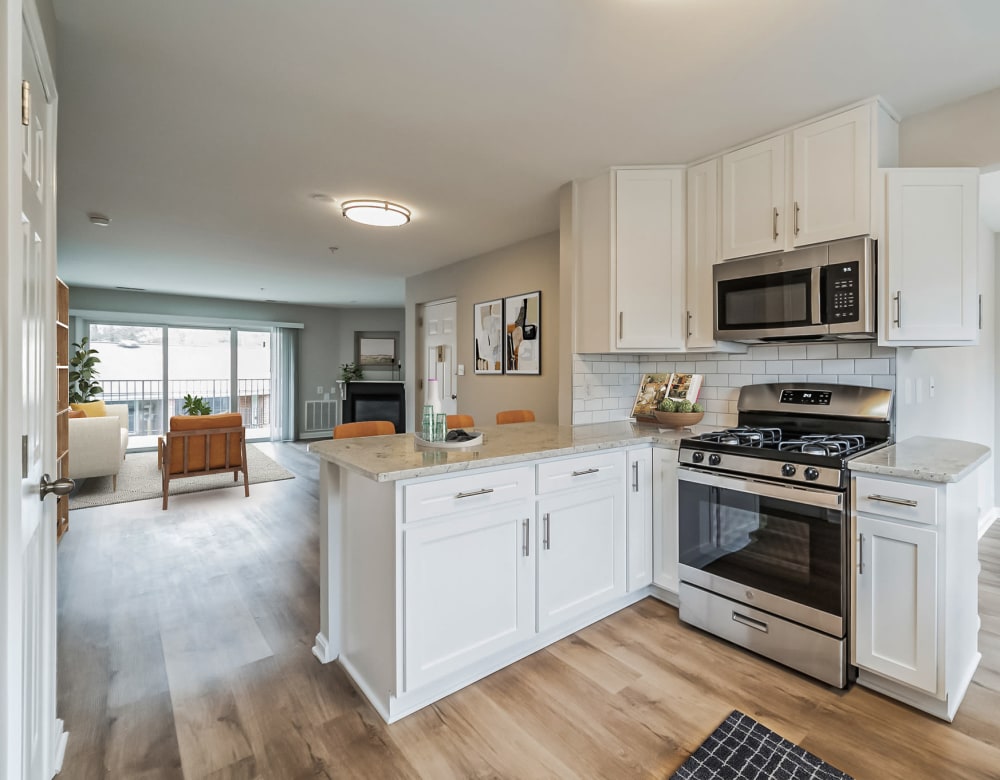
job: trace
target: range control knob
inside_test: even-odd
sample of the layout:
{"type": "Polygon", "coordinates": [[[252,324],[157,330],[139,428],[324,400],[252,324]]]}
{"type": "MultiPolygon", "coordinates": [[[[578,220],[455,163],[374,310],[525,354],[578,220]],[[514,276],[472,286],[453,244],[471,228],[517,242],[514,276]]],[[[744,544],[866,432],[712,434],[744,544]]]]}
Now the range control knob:
{"type": "Polygon", "coordinates": [[[721,463],[721,459],[720,455],[716,454],[709,455],[709,464],[715,466],[713,465],[718,465],[721,463]]]}
{"type": "Polygon", "coordinates": [[[704,453],[700,451],[694,451],[691,455],[691,461],[694,463],[701,463],[704,459],[704,453]]]}
{"type": "Polygon", "coordinates": [[[820,475],[819,471],[816,468],[810,467],[805,470],[804,475],[806,480],[813,481],[817,480],[820,475]]]}
{"type": "Polygon", "coordinates": [[[786,477],[790,477],[794,476],[796,472],[796,467],[792,464],[784,464],[781,468],[781,474],[786,477]]]}

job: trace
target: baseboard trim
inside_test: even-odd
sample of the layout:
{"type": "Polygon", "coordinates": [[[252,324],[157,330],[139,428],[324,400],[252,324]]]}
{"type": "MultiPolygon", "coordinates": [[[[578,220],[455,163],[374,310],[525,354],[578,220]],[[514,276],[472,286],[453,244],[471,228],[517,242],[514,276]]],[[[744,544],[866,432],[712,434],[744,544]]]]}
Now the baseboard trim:
{"type": "Polygon", "coordinates": [[[1000,507],[994,507],[982,515],[979,520],[978,529],[978,538],[981,539],[1000,515],[1000,507]]]}
{"type": "Polygon", "coordinates": [[[338,655],[332,652],[330,645],[327,639],[322,633],[318,633],[315,639],[315,643],[312,649],[313,654],[321,663],[326,664],[331,662],[337,659],[338,655]]]}
{"type": "Polygon", "coordinates": [[[65,756],[68,739],[68,732],[64,730],[64,723],[62,719],[57,719],[55,723],[55,732],[57,736],[53,758],[53,769],[55,774],[61,773],[65,756]]]}

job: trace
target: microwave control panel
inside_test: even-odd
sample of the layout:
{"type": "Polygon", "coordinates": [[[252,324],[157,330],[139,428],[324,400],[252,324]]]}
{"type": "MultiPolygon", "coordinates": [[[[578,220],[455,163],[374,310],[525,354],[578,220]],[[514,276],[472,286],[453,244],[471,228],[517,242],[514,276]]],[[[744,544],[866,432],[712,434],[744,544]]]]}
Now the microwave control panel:
{"type": "Polygon", "coordinates": [[[833,324],[858,321],[860,317],[860,301],[859,297],[860,279],[860,262],[854,262],[830,264],[826,269],[826,290],[827,322],[833,324]]]}

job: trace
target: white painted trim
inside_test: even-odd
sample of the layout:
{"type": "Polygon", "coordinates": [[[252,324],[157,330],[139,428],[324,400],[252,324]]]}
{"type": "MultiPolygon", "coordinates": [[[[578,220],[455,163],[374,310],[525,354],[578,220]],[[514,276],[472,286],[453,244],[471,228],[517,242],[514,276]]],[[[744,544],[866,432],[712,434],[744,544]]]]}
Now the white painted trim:
{"type": "Polygon", "coordinates": [[[982,538],[1000,515],[1000,507],[993,507],[985,512],[979,519],[978,528],[978,539],[982,539],[982,538]]]}
{"type": "Polygon", "coordinates": [[[56,719],[56,733],[55,747],[52,766],[53,772],[57,774],[62,771],[69,734],[64,729],[64,721],[61,719],[56,719]]]}
{"type": "Polygon", "coordinates": [[[329,642],[323,633],[318,633],[315,638],[315,644],[312,649],[313,654],[321,663],[326,664],[336,660],[338,656],[332,649],[329,642]]]}
{"type": "Polygon", "coordinates": [[[149,326],[219,326],[245,328],[263,328],[268,329],[274,327],[300,329],[305,327],[303,323],[260,320],[247,320],[219,317],[211,317],[187,315],[150,314],[78,309],[70,309],[70,317],[79,317],[90,322],[125,324],[149,326]]]}

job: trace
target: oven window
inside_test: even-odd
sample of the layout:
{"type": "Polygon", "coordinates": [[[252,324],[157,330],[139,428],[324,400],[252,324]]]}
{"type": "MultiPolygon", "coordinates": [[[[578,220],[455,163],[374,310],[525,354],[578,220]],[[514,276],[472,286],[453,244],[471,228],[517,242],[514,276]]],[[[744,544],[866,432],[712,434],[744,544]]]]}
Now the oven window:
{"type": "Polygon", "coordinates": [[[679,542],[681,563],[745,586],[761,590],[837,616],[843,616],[842,597],[842,515],[840,511],[722,488],[681,481],[679,495],[679,542]]]}
{"type": "Polygon", "coordinates": [[[811,269],[779,273],[718,282],[719,330],[742,330],[755,328],[803,326],[811,324],[811,269]]]}

